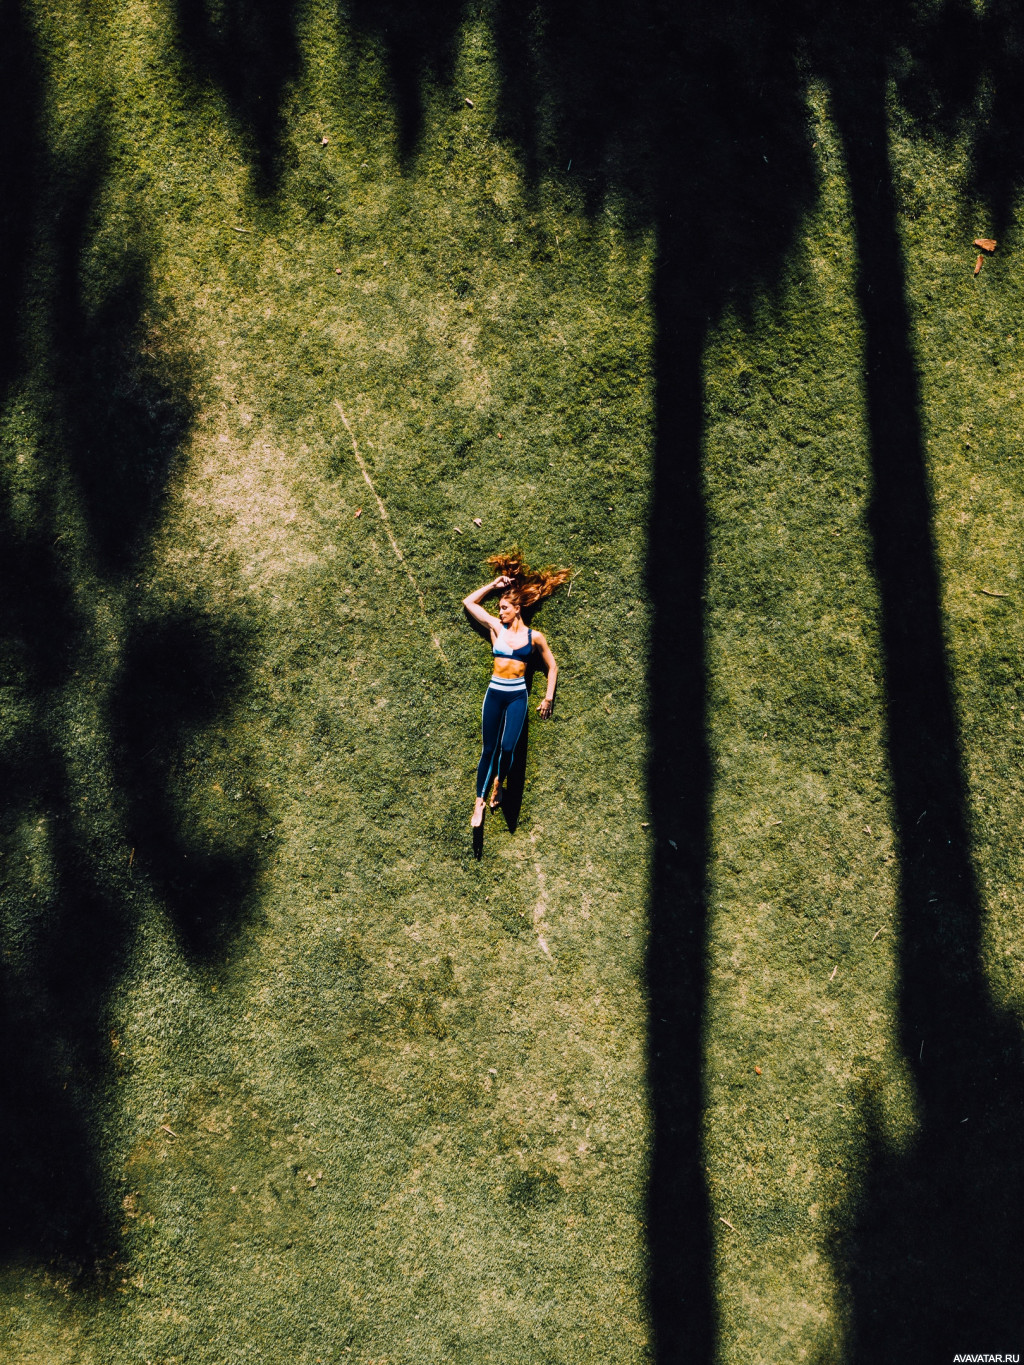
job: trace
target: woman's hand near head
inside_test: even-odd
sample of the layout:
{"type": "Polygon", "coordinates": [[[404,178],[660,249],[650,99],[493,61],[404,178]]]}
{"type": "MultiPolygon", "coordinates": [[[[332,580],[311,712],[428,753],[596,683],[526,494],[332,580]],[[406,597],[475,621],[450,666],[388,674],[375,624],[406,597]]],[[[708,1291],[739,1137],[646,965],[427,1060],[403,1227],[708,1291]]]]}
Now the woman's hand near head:
{"type": "Polygon", "coordinates": [[[483,585],[463,599],[463,606],[468,615],[481,626],[493,632],[497,630],[500,622],[481,606],[482,601],[493,591],[498,590],[500,583],[506,580],[496,580],[483,585]]]}

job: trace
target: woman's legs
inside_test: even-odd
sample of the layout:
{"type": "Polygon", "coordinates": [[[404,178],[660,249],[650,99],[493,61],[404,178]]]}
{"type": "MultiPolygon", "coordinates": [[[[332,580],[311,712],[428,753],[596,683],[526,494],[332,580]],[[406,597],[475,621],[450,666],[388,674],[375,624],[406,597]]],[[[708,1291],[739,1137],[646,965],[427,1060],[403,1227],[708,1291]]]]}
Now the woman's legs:
{"type": "Polygon", "coordinates": [[[528,702],[528,695],[525,689],[505,690],[489,687],[485,694],[482,710],[482,750],[477,772],[477,798],[483,799],[490,779],[496,775],[500,784],[505,780],[526,718],[528,702]]]}
{"type": "Polygon", "coordinates": [[[503,785],[511,767],[515,749],[521,735],[528,708],[528,695],[524,689],[511,695],[505,709],[504,722],[501,734],[501,750],[498,771],[499,786],[503,785]]]}
{"type": "Polygon", "coordinates": [[[504,695],[497,690],[489,687],[485,693],[482,709],[482,750],[477,772],[476,794],[479,800],[484,797],[495,759],[495,751],[498,747],[502,731],[506,699],[504,695]]]}

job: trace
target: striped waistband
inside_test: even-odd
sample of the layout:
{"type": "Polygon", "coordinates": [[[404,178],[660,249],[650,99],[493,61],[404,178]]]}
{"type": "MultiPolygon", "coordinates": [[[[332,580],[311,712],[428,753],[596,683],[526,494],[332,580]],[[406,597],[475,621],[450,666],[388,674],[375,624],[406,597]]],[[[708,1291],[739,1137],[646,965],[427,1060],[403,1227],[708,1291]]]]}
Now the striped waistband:
{"type": "Polygon", "coordinates": [[[495,675],[490,678],[489,687],[502,691],[526,691],[526,685],[525,678],[509,679],[501,678],[495,675]]]}

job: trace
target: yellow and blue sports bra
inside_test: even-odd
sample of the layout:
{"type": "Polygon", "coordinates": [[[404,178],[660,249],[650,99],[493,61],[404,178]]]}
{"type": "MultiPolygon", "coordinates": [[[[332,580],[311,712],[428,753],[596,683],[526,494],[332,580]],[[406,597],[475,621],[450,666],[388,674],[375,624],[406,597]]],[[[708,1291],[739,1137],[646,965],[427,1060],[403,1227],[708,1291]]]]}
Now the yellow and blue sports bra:
{"type": "Polygon", "coordinates": [[[508,631],[506,627],[502,626],[494,642],[492,649],[493,655],[519,660],[524,662],[528,660],[532,653],[532,629],[528,629],[528,644],[515,649],[511,648],[507,642],[508,631]]]}

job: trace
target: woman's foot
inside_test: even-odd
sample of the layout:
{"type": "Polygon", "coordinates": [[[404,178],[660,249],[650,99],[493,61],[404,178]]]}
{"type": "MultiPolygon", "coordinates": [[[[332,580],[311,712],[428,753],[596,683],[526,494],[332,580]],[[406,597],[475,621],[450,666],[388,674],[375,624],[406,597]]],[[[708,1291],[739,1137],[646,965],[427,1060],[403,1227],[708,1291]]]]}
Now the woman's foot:
{"type": "Polygon", "coordinates": [[[499,809],[502,803],[502,792],[500,784],[500,779],[496,778],[491,791],[489,804],[492,811],[499,809]]]}
{"type": "Polygon", "coordinates": [[[471,828],[479,828],[483,823],[485,808],[485,801],[483,797],[478,797],[476,800],[473,815],[471,819],[471,828]]]}

